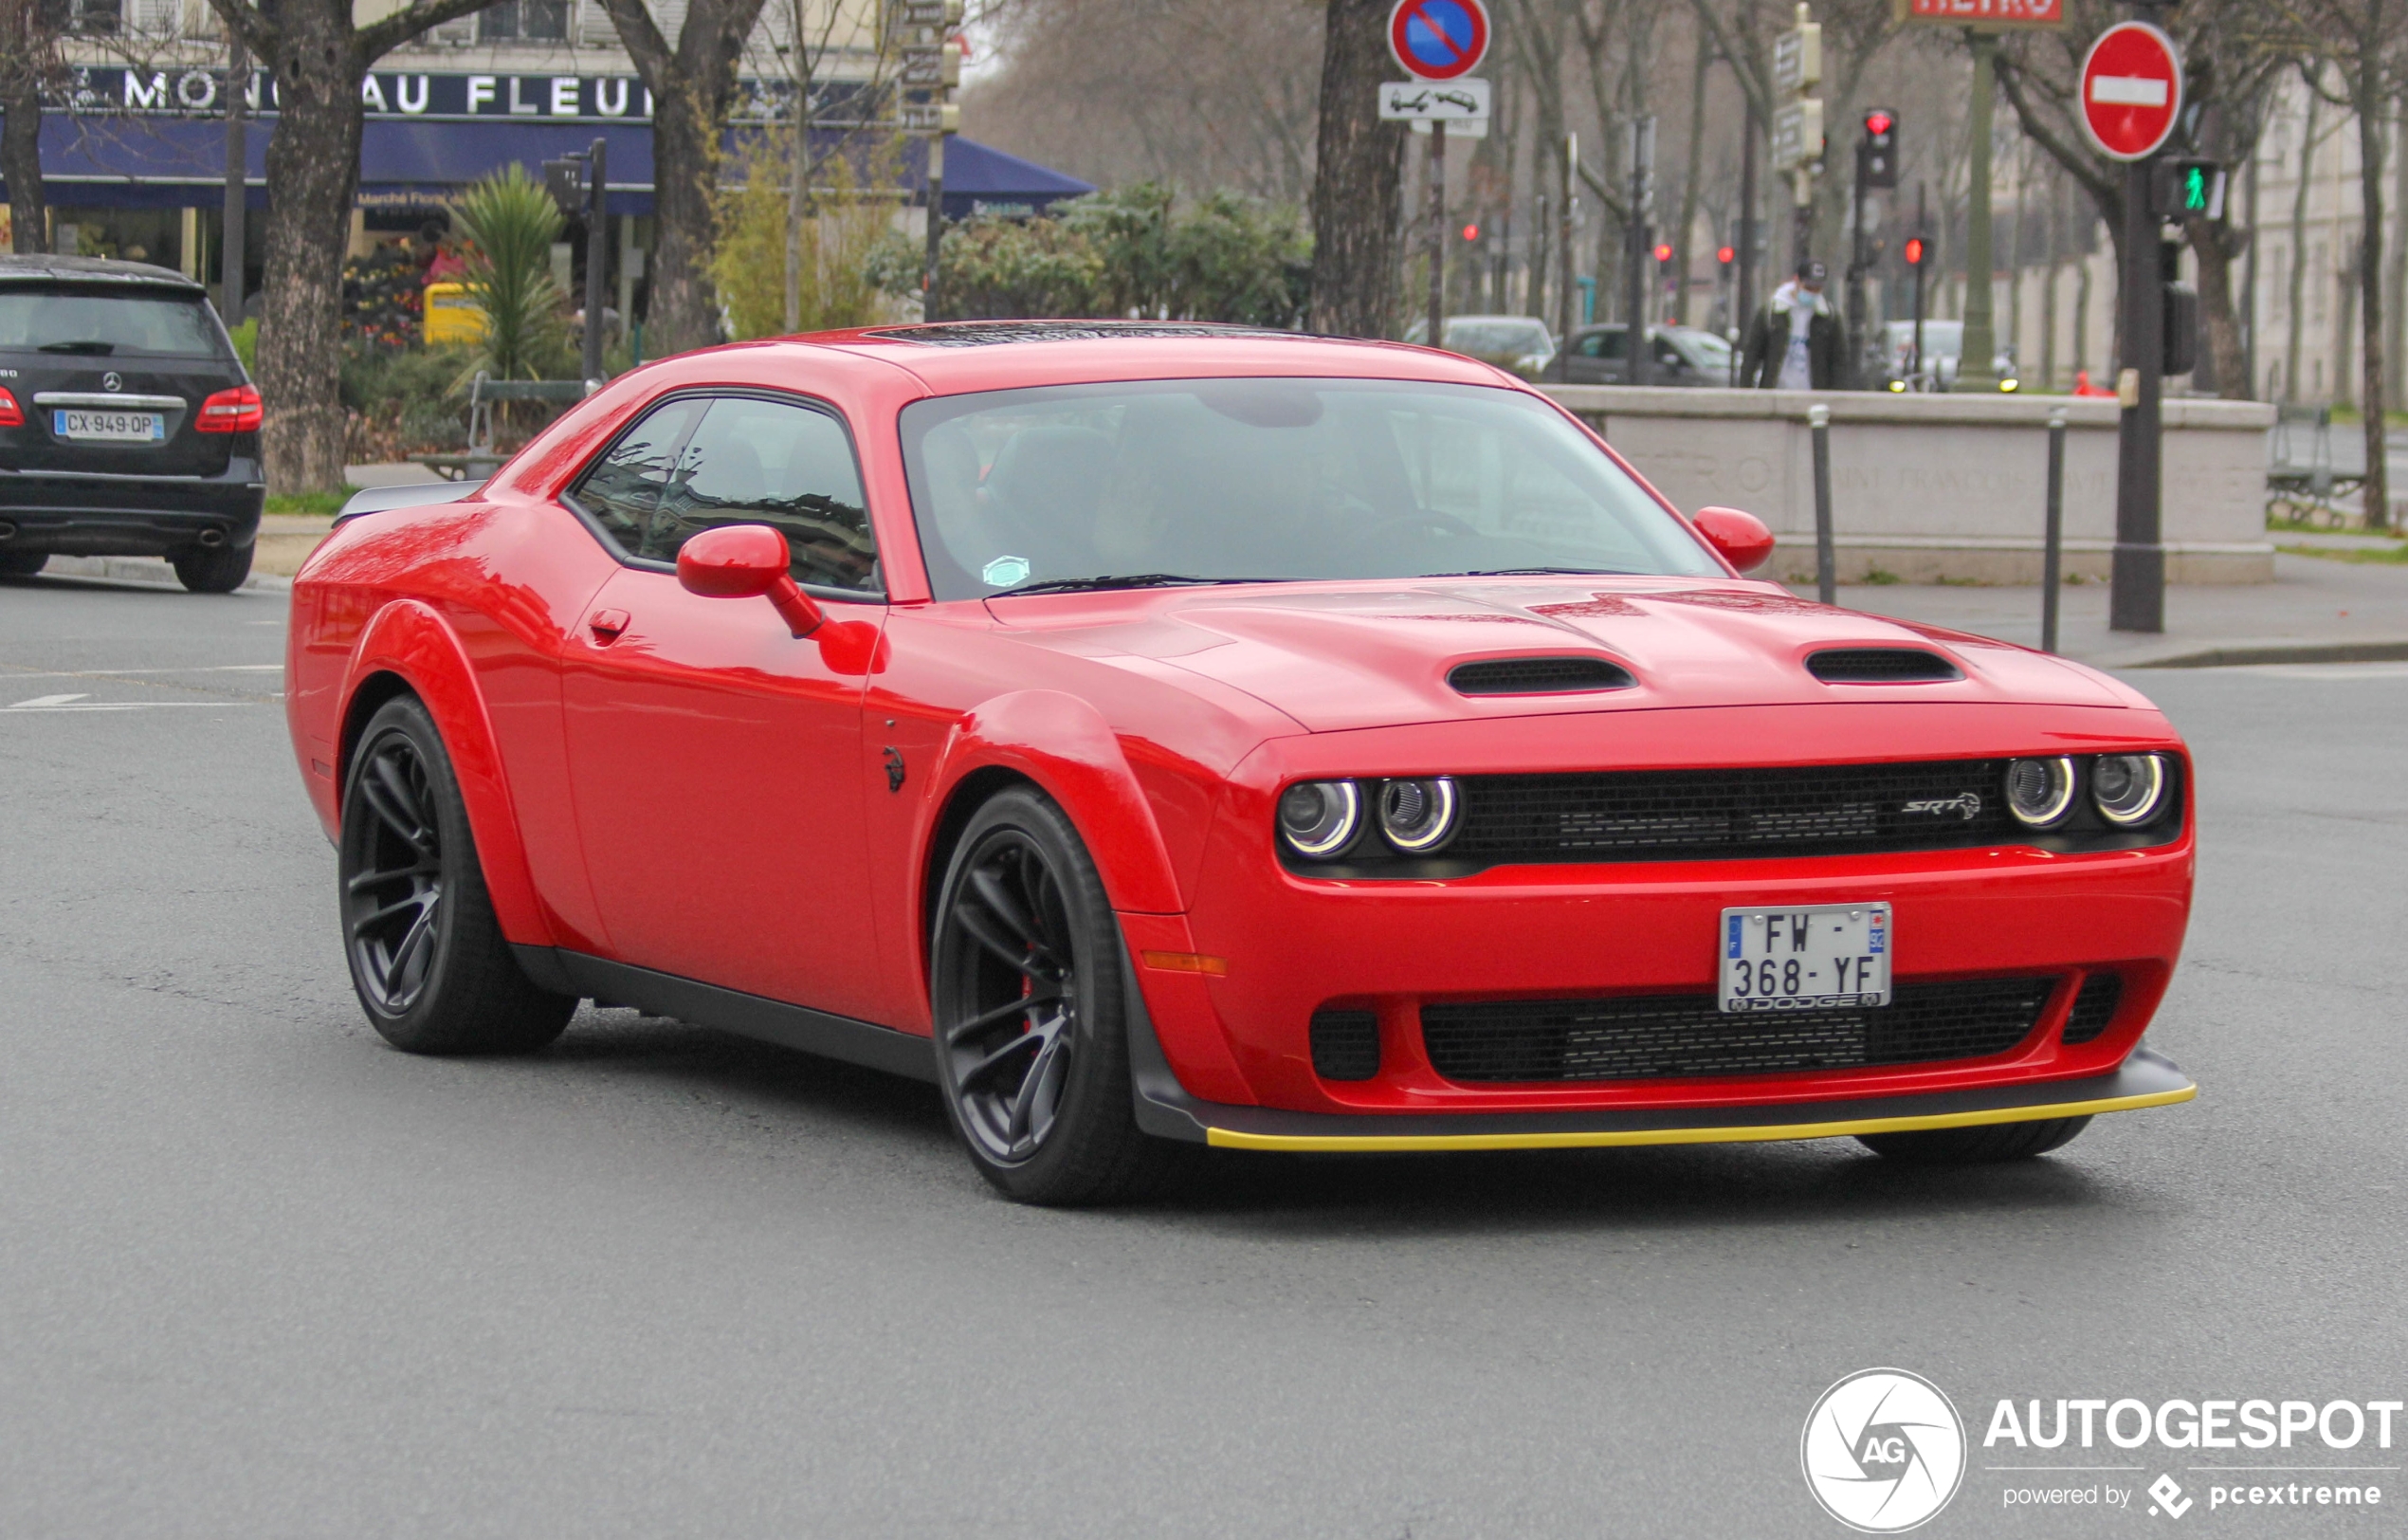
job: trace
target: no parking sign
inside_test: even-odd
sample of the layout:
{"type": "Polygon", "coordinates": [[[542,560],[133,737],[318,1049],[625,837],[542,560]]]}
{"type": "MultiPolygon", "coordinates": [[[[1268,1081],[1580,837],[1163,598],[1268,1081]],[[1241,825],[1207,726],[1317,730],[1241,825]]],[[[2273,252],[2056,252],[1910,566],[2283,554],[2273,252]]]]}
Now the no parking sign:
{"type": "Polygon", "coordinates": [[[1484,0],[1397,0],[1390,17],[1389,35],[1393,53],[1402,67],[1420,80],[1444,81],[1465,76],[1480,64],[1489,41],[1489,20],[1484,0]]]}

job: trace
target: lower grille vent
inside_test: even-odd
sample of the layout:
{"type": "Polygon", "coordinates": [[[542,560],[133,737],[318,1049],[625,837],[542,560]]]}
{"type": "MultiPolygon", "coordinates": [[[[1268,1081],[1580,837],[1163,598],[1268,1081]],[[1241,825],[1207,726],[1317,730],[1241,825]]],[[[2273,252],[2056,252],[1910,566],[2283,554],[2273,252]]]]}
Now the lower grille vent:
{"type": "Polygon", "coordinates": [[[1458,1082],[1578,1081],[1786,1072],[1977,1058],[2011,1051],[2033,1030],[2056,982],[2051,978],[1900,984],[1888,1007],[1792,1013],[1724,1014],[1712,996],[1671,996],[1554,1001],[1502,1001],[1424,1006],[1421,1016],[1426,1051],[1438,1074],[1458,1082]]]}
{"type": "Polygon", "coordinates": [[[2086,1044],[2098,1038],[2111,1023],[2121,1000],[2122,980],[2118,974],[2101,971],[2087,976],[2069,1014],[2061,1040],[2068,1045],[2086,1044]]]}
{"type": "Polygon", "coordinates": [[[1310,1019],[1310,1045],[1315,1072],[1323,1079],[1332,1081],[1364,1081],[1377,1077],[1381,1062],[1377,1015],[1368,1011],[1325,1010],[1316,1012],[1310,1019]]]}

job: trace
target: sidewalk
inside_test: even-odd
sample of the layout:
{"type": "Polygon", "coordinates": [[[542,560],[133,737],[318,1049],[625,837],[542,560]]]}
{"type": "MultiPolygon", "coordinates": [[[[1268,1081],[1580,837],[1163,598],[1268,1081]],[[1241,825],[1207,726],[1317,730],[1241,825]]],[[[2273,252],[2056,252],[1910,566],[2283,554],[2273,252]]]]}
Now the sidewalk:
{"type": "MultiPolygon", "coordinates": [[[[2070,657],[2107,669],[2193,667],[2271,662],[2348,662],[2408,659],[2408,565],[2353,563],[2278,553],[2275,582],[2262,584],[2170,587],[2166,594],[2164,632],[2154,635],[2111,632],[2107,625],[2109,588],[2103,583],[2066,587],[2061,594],[2059,651],[2070,657]]],[[[2039,644],[2041,592],[2037,587],[1851,586],[1838,589],[1839,605],[1871,614],[1947,627],[2035,647],[2039,644]]],[[[2282,534],[2277,543],[2328,543],[2282,534]]],[[[1812,584],[1792,590],[1813,596],[1812,584]]]]}

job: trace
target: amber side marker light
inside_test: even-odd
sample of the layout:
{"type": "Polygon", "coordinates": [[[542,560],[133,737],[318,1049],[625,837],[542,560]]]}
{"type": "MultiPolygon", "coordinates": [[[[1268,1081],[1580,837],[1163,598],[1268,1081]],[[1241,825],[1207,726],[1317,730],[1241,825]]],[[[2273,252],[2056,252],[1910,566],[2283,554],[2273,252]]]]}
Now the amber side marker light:
{"type": "Polygon", "coordinates": [[[1225,977],[1229,972],[1227,959],[1209,955],[1152,950],[1143,950],[1139,954],[1144,966],[1157,970],[1225,977]]]}

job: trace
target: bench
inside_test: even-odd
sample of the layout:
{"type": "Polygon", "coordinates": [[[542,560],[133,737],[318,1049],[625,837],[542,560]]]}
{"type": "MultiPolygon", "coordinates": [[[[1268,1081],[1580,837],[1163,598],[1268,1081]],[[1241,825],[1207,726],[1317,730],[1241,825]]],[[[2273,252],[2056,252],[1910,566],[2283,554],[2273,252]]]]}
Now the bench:
{"type": "Polygon", "coordinates": [[[493,409],[498,402],[537,401],[571,404],[585,398],[603,382],[579,380],[495,380],[481,369],[472,380],[469,394],[468,448],[465,453],[414,454],[409,457],[450,480],[480,481],[489,477],[509,457],[495,449],[493,409]]]}
{"type": "Polygon", "coordinates": [[[2348,513],[2336,505],[2336,499],[2355,493],[2363,486],[2363,473],[2334,468],[2330,407],[2280,405],[2271,437],[2267,476],[2269,518],[2304,522],[2325,522],[2338,528],[2350,521],[2348,513]]]}

